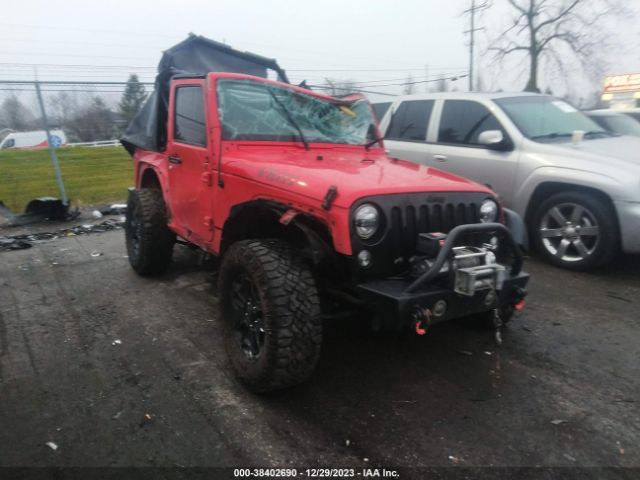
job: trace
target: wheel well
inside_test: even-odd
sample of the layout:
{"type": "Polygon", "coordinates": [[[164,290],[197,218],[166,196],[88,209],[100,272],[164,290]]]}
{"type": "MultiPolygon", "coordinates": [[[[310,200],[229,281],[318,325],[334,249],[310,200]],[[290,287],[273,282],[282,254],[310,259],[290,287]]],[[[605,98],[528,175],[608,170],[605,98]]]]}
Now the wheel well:
{"type": "Polygon", "coordinates": [[[146,168],[143,173],[142,177],[140,181],[140,188],[144,188],[155,189],[161,190],[161,184],[157,174],[153,168],[146,168]]]}
{"type": "Polygon", "coordinates": [[[550,196],[559,193],[565,193],[573,191],[589,194],[598,197],[609,205],[615,213],[615,208],[613,202],[609,196],[603,192],[597,189],[573,184],[557,182],[544,182],[538,186],[529,200],[525,216],[525,221],[528,227],[533,219],[535,208],[543,201],[550,196]]]}
{"type": "Polygon", "coordinates": [[[287,225],[281,223],[280,218],[288,210],[287,206],[261,201],[255,201],[233,207],[229,216],[224,225],[220,249],[222,255],[230,245],[240,240],[258,238],[280,238],[298,248],[316,264],[333,251],[331,235],[327,227],[322,223],[313,217],[302,213],[297,214],[287,225]]]}

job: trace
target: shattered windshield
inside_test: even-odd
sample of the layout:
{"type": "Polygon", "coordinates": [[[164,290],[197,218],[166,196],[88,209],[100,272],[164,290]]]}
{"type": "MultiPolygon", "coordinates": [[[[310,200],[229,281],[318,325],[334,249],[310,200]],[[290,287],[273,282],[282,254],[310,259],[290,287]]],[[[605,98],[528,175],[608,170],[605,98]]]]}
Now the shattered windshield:
{"type": "Polygon", "coordinates": [[[309,142],[362,145],[375,139],[374,122],[369,104],[366,100],[360,99],[348,104],[335,103],[285,87],[249,80],[219,80],[218,85],[218,106],[224,140],[302,141],[305,145],[309,142]]]}

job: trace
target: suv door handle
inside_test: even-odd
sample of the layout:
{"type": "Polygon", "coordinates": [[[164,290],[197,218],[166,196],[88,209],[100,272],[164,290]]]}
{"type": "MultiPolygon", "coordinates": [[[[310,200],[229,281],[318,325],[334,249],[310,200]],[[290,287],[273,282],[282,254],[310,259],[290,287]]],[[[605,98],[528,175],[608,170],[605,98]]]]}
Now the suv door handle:
{"type": "Polygon", "coordinates": [[[168,159],[169,162],[173,164],[181,164],[182,162],[181,158],[178,156],[169,156],[168,159]]]}
{"type": "Polygon", "coordinates": [[[437,154],[433,156],[434,160],[438,161],[439,162],[446,162],[447,160],[447,156],[445,155],[437,154]]]}

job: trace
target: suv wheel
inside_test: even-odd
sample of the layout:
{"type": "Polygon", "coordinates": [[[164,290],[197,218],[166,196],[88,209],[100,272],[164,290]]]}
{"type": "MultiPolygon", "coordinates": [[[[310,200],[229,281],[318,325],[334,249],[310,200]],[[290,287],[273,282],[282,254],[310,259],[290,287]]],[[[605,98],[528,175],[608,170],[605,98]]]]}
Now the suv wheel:
{"type": "Polygon", "coordinates": [[[534,246],[552,264],[574,270],[585,270],[600,266],[610,261],[617,252],[618,234],[615,213],[607,203],[597,197],[580,192],[557,193],[541,203],[534,214],[531,229],[534,246]]]}
{"type": "Polygon", "coordinates": [[[139,275],[146,276],[157,275],[165,272],[170,264],[176,235],[167,228],[167,217],[165,203],[161,191],[154,189],[142,189],[130,190],[127,206],[125,226],[126,245],[129,261],[132,267],[139,275]]]}
{"type": "Polygon", "coordinates": [[[219,283],[219,294],[226,346],[231,363],[239,379],[253,391],[262,392],[289,387],[302,382],[311,375],[319,358],[322,334],[320,306],[316,285],[308,266],[292,247],[278,239],[241,241],[232,245],[224,256],[220,270],[219,283]]]}

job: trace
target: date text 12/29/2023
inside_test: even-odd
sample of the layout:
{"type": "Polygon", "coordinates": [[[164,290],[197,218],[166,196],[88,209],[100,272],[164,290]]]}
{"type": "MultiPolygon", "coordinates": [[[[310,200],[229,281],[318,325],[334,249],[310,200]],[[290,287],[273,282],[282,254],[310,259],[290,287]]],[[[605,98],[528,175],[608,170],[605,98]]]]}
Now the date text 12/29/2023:
{"type": "Polygon", "coordinates": [[[397,470],[382,468],[308,468],[304,469],[288,468],[236,468],[233,472],[234,478],[294,478],[298,477],[305,478],[401,478],[397,470]]]}

